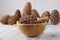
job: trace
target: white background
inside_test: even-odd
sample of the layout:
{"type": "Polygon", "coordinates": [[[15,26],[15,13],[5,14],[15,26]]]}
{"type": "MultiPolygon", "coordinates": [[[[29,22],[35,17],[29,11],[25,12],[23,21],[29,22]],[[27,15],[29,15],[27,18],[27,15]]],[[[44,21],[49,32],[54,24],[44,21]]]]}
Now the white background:
{"type": "Polygon", "coordinates": [[[39,10],[38,11],[40,15],[45,11],[50,11],[50,12],[55,9],[59,10],[60,12],[60,0],[0,0],[0,18],[2,15],[9,14],[11,15],[14,14],[14,13],[16,9],[20,9],[22,13],[22,11],[26,2],[31,2],[32,6],[32,10],[33,9],[39,10]]]}

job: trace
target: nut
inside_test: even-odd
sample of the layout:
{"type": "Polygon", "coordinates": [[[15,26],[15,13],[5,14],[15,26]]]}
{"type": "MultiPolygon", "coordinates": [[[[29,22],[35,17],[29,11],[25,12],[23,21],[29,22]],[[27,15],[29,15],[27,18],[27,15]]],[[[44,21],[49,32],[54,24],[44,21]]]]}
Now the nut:
{"type": "Polygon", "coordinates": [[[30,15],[29,17],[29,15],[27,16],[24,17],[24,16],[19,19],[19,22],[22,24],[34,24],[36,19],[35,17],[34,19],[34,17],[30,15]]]}
{"type": "Polygon", "coordinates": [[[34,16],[29,15],[27,16],[24,17],[24,16],[19,19],[19,23],[24,24],[35,24],[47,22],[48,18],[48,17],[39,18],[35,18],[34,16]]]}
{"type": "Polygon", "coordinates": [[[47,22],[48,18],[49,17],[40,17],[42,18],[37,18],[37,21],[41,23],[43,22],[47,22]]]}

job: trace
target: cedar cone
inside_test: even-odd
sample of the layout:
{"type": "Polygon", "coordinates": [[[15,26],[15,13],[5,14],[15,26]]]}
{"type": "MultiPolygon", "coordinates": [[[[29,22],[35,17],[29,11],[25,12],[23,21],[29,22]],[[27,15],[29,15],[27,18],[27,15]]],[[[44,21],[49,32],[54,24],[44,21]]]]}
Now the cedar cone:
{"type": "Polygon", "coordinates": [[[6,15],[4,16],[0,19],[0,21],[1,23],[6,24],[8,23],[8,19],[10,18],[10,15],[6,15]]]}
{"type": "Polygon", "coordinates": [[[15,24],[16,24],[16,20],[14,20],[13,18],[8,20],[8,24],[12,25],[15,24]]]}
{"type": "Polygon", "coordinates": [[[31,11],[31,15],[35,17],[40,17],[38,12],[36,11],[38,10],[32,9],[31,11]]]}
{"type": "Polygon", "coordinates": [[[12,15],[8,21],[8,24],[12,25],[16,23],[18,21],[18,17],[14,15],[13,16],[12,15]]]}
{"type": "Polygon", "coordinates": [[[60,13],[59,15],[59,23],[60,21],[60,13]]]}
{"type": "Polygon", "coordinates": [[[31,3],[29,2],[28,1],[25,5],[25,6],[22,13],[24,15],[22,16],[31,15],[31,3]]]}
{"type": "Polygon", "coordinates": [[[19,9],[18,8],[15,12],[15,17],[16,15],[19,19],[21,16],[21,14],[19,9]]]}
{"type": "Polygon", "coordinates": [[[50,15],[49,11],[45,11],[42,15],[41,17],[48,17],[48,18],[47,22],[49,22],[50,15]]]}
{"type": "Polygon", "coordinates": [[[59,23],[59,11],[57,10],[53,10],[50,17],[51,23],[55,25],[59,23]]]}
{"type": "Polygon", "coordinates": [[[48,16],[50,19],[50,15],[49,11],[45,11],[42,15],[42,17],[48,16]]]}
{"type": "Polygon", "coordinates": [[[60,21],[60,16],[59,18],[59,23],[60,21]]]}

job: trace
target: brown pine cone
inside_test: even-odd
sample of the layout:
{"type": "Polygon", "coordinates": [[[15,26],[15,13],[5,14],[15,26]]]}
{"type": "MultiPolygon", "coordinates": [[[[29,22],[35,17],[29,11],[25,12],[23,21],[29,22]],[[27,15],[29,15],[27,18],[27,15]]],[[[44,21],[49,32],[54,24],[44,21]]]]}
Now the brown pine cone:
{"type": "Polygon", "coordinates": [[[16,23],[18,21],[18,17],[14,15],[13,16],[12,15],[8,21],[8,24],[12,25],[16,23]]]}
{"type": "Polygon", "coordinates": [[[16,24],[16,20],[14,20],[13,18],[8,20],[8,24],[12,25],[15,24],[16,24]]]}
{"type": "Polygon", "coordinates": [[[60,21],[60,13],[59,15],[59,23],[60,21]]]}
{"type": "Polygon", "coordinates": [[[15,17],[16,15],[19,19],[21,16],[21,14],[19,9],[18,8],[15,12],[15,17]]]}
{"type": "Polygon", "coordinates": [[[45,11],[42,15],[42,17],[48,16],[50,19],[50,15],[49,11],[45,11]]]}
{"type": "Polygon", "coordinates": [[[60,16],[59,18],[59,23],[60,21],[60,16]]]}
{"type": "Polygon", "coordinates": [[[45,11],[42,15],[41,17],[48,17],[48,18],[47,22],[49,22],[50,15],[49,11],[45,11]]]}
{"type": "Polygon", "coordinates": [[[25,5],[25,6],[22,13],[23,16],[30,15],[31,15],[31,3],[29,2],[28,1],[25,5]]]}
{"type": "Polygon", "coordinates": [[[9,18],[11,19],[13,19],[17,21],[20,19],[15,15],[14,15],[9,18]]]}
{"type": "Polygon", "coordinates": [[[1,23],[3,24],[7,24],[8,22],[9,17],[10,19],[10,15],[7,15],[3,16],[0,20],[1,23]]]}
{"type": "Polygon", "coordinates": [[[38,10],[32,9],[31,11],[31,15],[35,17],[40,17],[38,12],[36,11],[38,10]]]}
{"type": "Polygon", "coordinates": [[[59,23],[59,11],[57,10],[53,10],[51,14],[50,19],[51,23],[55,25],[59,23]]]}

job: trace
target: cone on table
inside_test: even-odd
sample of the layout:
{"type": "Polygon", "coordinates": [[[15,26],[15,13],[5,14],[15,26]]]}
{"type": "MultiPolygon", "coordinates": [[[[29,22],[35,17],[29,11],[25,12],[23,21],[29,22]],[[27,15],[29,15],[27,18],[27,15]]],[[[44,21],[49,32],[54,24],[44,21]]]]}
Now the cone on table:
{"type": "Polygon", "coordinates": [[[59,23],[60,21],[60,13],[59,15],[59,23]]]}
{"type": "Polygon", "coordinates": [[[60,16],[59,18],[59,23],[60,21],[60,16]]]}
{"type": "Polygon", "coordinates": [[[10,17],[10,15],[4,15],[0,20],[1,23],[4,24],[8,24],[8,20],[10,17]]]}
{"type": "Polygon", "coordinates": [[[14,15],[10,17],[9,21],[8,19],[8,24],[12,25],[15,24],[16,24],[16,23],[19,19],[21,16],[20,10],[18,9],[16,10],[14,15]]]}
{"type": "Polygon", "coordinates": [[[57,10],[53,10],[50,17],[50,20],[52,24],[57,25],[59,22],[59,11],[57,10]]]}
{"type": "Polygon", "coordinates": [[[8,24],[13,25],[14,23],[15,25],[18,20],[18,17],[14,15],[13,16],[12,15],[8,21],[8,24]]]}

